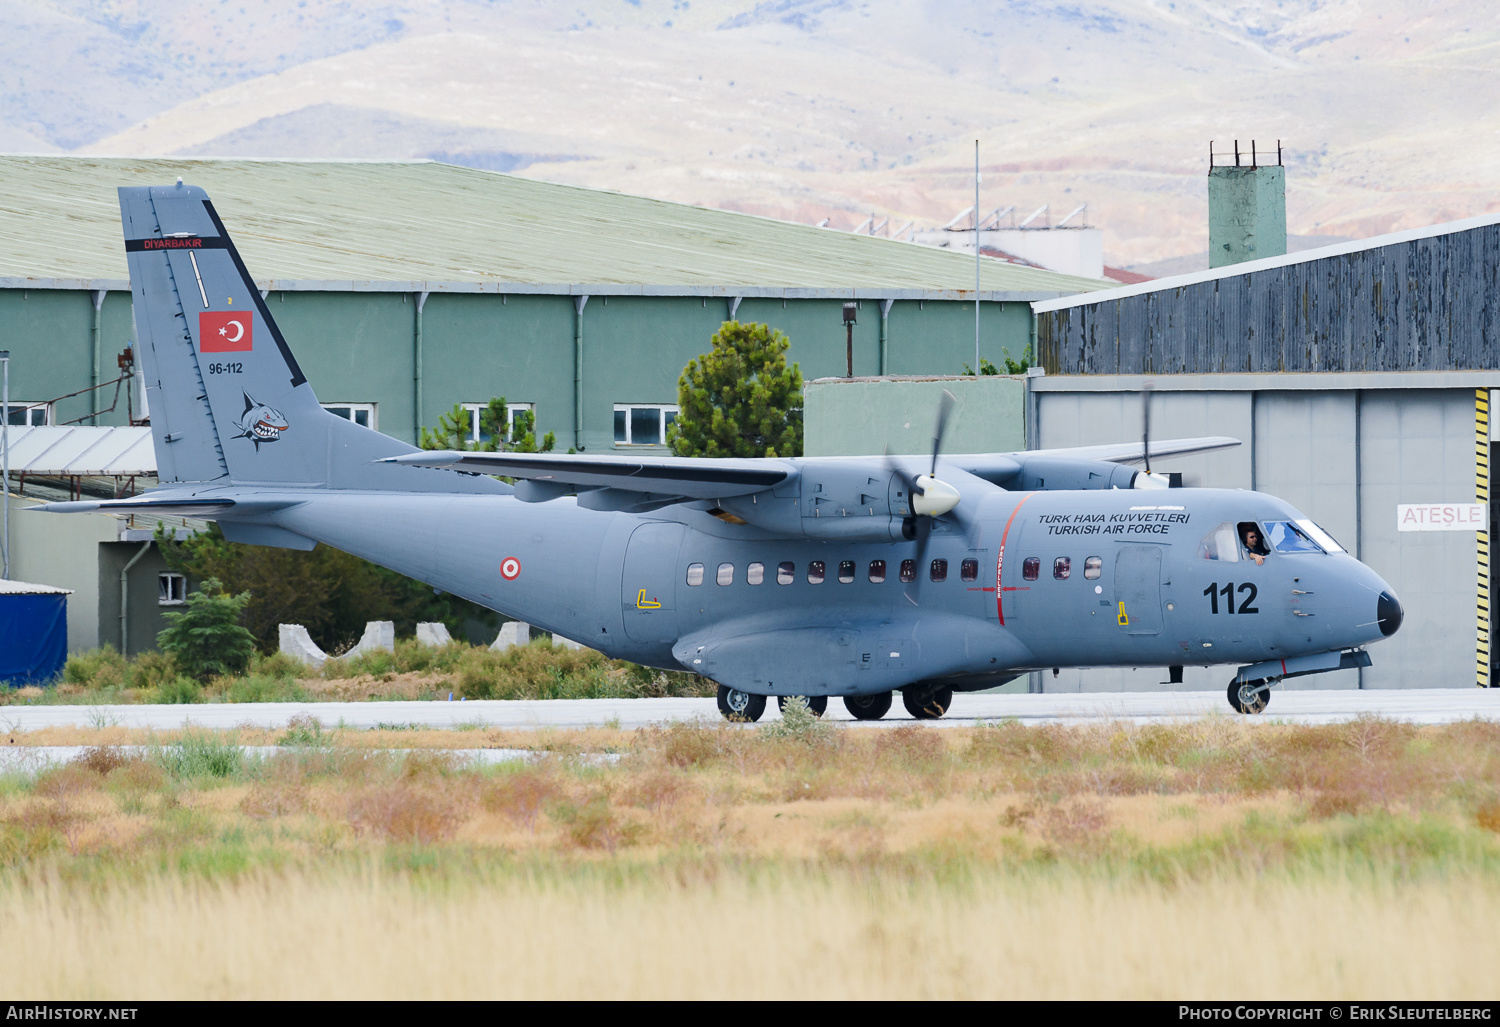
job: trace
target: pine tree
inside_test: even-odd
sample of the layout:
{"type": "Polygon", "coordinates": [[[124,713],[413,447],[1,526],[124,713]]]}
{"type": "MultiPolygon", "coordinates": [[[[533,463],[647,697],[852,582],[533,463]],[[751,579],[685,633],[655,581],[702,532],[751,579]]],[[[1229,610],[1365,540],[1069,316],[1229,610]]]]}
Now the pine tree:
{"type": "Polygon", "coordinates": [[[508,408],[505,397],[494,397],[479,412],[479,440],[472,439],[472,413],[457,403],[449,412],[439,415],[438,427],[422,429],[420,447],[425,450],[451,450],[493,452],[499,451],[524,453],[551,452],[555,445],[555,435],[551,432],[544,434],[539,446],[535,434],[534,415],[532,411],[517,411],[513,424],[508,421],[508,408]]]}
{"type": "Polygon", "coordinates": [[[712,338],[712,351],[688,363],[679,381],[679,411],[668,433],[668,443],[676,455],[698,457],[791,457],[803,454],[803,381],[798,364],[787,367],[788,337],[766,325],[726,321],[712,338]]]}
{"type": "Polygon", "coordinates": [[[213,676],[244,671],[255,649],[255,639],[251,632],[239,623],[243,609],[250,602],[250,594],[229,595],[223,592],[220,581],[208,577],[188,599],[185,611],[164,613],[170,625],[158,634],[158,644],[163,651],[170,654],[185,672],[201,681],[207,681],[213,676]]]}

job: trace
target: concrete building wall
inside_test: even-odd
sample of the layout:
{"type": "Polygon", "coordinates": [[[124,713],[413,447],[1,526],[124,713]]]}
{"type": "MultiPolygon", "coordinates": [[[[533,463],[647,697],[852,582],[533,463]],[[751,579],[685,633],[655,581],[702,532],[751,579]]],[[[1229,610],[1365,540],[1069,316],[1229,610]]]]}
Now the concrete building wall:
{"type": "Polygon", "coordinates": [[[883,453],[924,455],[931,452],[933,430],[944,389],[956,397],[946,430],[945,453],[974,453],[1025,450],[1024,423],[1026,380],[1020,377],[985,376],[935,379],[821,379],[805,386],[805,454],[811,456],[866,455],[883,453]]]}
{"type": "Polygon", "coordinates": [[[111,639],[100,635],[99,549],[103,543],[113,543],[117,536],[119,522],[113,517],[96,514],[61,515],[31,512],[26,508],[36,505],[35,501],[11,495],[11,575],[12,579],[72,589],[74,594],[68,597],[68,643],[70,652],[85,651],[111,639]]]}
{"type": "MultiPolygon", "coordinates": [[[[121,649],[120,601],[121,597],[120,574],[128,562],[139,554],[143,546],[147,546],[145,553],[130,569],[127,582],[129,612],[125,628],[128,641],[123,651],[132,655],[158,648],[156,640],[158,633],[168,626],[165,613],[174,610],[183,610],[183,606],[163,606],[159,604],[158,577],[169,570],[156,543],[109,541],[98,546],[98,621],[101,640],[121,649]]],[[[188,588],[195,586],[196,582],[189,581],[188,588]]]]}

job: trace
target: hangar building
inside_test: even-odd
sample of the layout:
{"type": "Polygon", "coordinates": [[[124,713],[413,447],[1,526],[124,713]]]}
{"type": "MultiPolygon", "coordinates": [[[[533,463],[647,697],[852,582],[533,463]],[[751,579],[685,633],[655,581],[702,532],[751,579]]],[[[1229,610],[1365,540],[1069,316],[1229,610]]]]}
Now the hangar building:
{"type": "MultiPolygon", "coordinates": [[[[130,303],[115,188],[122,185],[169,184],[178,176],[207,189],[323,403],[405,441],[457,403],[482,404],[494,395],[534,411],[539,432],[554,431],[561,450],[656,446],[674,409],[679,374],[726,319],[765,322],[785,332],[806,378],[846,373],[842,304],[860,303],[854,338],[855,374],[959,372],[976,351],[973,259],[912,244],[424,161],[385,162],[45,157],[0,157],[0,347],[11,349],[12,398],[39,406],[20,416],[33,423],[125,424],[127,402],[95,419],[114,399],[109,387],[40,405],[117,378],[117,356],[132,339],[130,303]]],[[[1102,287],[1104,282],[986,260],[980,284],[982,356],[999,363],[1005,350],[1018,358],[1031,342],[1030,302],[1102,287]]]]}

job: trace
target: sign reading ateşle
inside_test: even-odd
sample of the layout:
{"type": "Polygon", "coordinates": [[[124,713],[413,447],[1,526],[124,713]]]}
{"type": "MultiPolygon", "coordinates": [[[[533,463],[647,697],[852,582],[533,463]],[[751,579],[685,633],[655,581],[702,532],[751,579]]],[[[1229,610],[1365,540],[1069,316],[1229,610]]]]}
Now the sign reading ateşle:
{"type": "Polygon", "coordinates": [[[1471,531],[1488,530],[1488,515],[1486,505],[1466,503],[1441,503],[1437,504],[1397,504],[1398,531],[1471,531]]]}

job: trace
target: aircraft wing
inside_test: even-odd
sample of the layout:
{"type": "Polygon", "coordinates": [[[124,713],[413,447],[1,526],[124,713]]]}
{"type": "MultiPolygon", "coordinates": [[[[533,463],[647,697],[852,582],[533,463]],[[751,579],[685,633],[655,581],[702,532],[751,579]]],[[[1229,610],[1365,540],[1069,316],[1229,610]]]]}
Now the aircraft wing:
{"type": "Polygon", "coordinates": [[[683,499],[715,499],[761,492],[775,487],[798,473],[790,461],[702,458],[559,455],[530,453],[429,451],[388,458],[382,462],[456,470],[471,473],[506,476],[546,486],[594,489],[611,489],[683,499]]]}
{"type": "MultiPolygon", "coordinates": [[[[1045,455],[1051,457],[1087,459],[1124,464],[1144,462],[1145,456],[1143,442],[1123,443],[1069,448],[1049,449],[1014,455],[1023,456],[1045,455]]],[[[1241,441],[1231,437],[1203,437],[1199,438],[1151,441],[1150,454],[1153,459],[1209,452],[1241,445],[1241,441]]]]}

